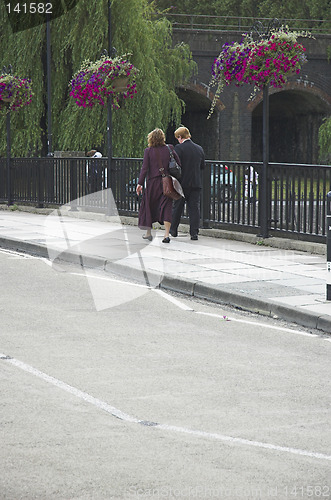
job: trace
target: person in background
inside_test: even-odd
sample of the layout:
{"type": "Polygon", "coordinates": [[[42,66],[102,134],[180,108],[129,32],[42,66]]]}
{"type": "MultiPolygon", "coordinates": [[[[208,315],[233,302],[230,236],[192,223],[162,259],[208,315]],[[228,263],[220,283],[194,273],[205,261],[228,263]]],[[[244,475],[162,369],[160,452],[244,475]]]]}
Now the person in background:
{"type": "Polygon", "coordinates": [[[172,221],[170,233],[173,237],[177,237],[180,220],[185,202],[187,203],[190,227],[190,232],[191,240],[198,240],[198,236],[200,220],[200,201],[202,185],[201,175],[201,171],[205,166],[205,156],[203,148],[191,140],[191,136],[189,131],[186,127],[182,126],[176,130],[174,134],[179,143],[175,147],[175,151],[178,155],[180,159],[182,171],[181,183],[185,197],[173,202],[172,221]]]}
{"type": "MultiPolygon", "coordinates": [[[[98,165],[98,160],[92,160],[88,162],[88,180],[89,194],[100,190],[102,186],[102,170],[98,165]]],[[[101,158],[102,154],[98,151],[93,149],[86,153],[87,156],[91,158],[101,158]]]]}
{"type": "MultiPolygon", "coordinates": [[[[142,237],[147,240],[152,241],[151,229],[154,222],[158,222],[165,227],[164,237],[162,243],[170,243],[169,233],[171,224],[172,210],[172,200],[163,194],[162,175],[160,171],[163,167],[165,175],[169,173],[168,168],[170,158],[170,154],[165,142],[165,134],[161,129],[157,128],[148,134],[148,146],[144,152],[143,166],[140,173],[136,190],[138,195],[143,195],[139,211],[138,222],[138,227],[147,231],[142,237]],[[146,187],[143,192],[143,186],[147,178],[146,187]]],[[[177,161],[180,165],[180,161],[175,151],[173,146],[170,146],[177,161]]]]}
{"type": "Polygon", "coordinates": [[[91,150],[87,153],[87,156],[94,158],[101,158],[102,156],[102,154],[96,150],[93,149],[91,150]]]}

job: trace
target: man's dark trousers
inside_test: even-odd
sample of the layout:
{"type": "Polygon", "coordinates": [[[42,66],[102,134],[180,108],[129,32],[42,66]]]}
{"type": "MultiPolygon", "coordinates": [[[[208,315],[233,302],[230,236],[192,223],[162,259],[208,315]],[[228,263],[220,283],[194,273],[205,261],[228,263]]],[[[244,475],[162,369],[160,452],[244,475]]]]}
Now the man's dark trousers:
{"type": "Polygon", "coordinates": [[[181,198],[173,202],[172,221],[171,228],[170,230],[171,234],[177,234],[177,229],[180,222],[181,217],[184,205],[186,200],[190,224],[190,235],[194,236],[198,235],[198,231],[200,223],[200,202],[201,188],[185,188],[184,191],[185,199],[181,198]]]}

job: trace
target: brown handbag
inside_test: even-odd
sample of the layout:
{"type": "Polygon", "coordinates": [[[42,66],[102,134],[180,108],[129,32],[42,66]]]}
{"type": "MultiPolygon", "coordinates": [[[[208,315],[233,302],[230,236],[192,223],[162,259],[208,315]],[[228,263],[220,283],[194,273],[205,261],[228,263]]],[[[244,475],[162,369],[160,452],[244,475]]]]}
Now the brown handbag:
{"type": "Polygon", "coordinates": [[[178,180],[170,175],[165,174],[164,169],[162,166],[159,154],[157,154],[160,167],[159,170],[162,176],[162,178],[163,194],[167,197],[173,200],[177,200],[184,196],[183,190],[181,185],[178,180]]]}
{"type": "Polygon", "coordinates": [[[161,172],[162,176],[163,194],[168,197],[174,200],[177,200],[184,196],[181,185],[180,184],[178,180],[173,177],[169,175],[167,175],[161,172]]]}

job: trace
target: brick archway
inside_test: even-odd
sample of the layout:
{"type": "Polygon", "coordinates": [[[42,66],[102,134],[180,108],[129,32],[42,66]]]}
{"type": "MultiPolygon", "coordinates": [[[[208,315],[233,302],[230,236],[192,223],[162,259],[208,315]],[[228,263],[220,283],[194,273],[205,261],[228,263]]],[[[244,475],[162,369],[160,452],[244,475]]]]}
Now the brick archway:
{"type": "MultiPolygon", "coordinates": [[[[207,118],[214,95],[210,90],[208,86],[200,82],[193,82],[183,86],[179,87],[177,91],[178,96],[185,102],[185,111],[182,117],[181,121],[184,126],[188,127],[192,136],[192,140],[200,144],[204,149],[207,158],[212,159],[217,159],[220,155],[219,149],[220,145],[219,136],[219,112],[225,109],[223,102],[219,98],[216,102],[215,111],[209,121],[207,118]]],[[[167,141],[173,143],[173,134],[175,127],[174,125],[168,128],[167,133],[167,141]]]]}
{"type": "MultiPolygon", "coordinates": [[[[327,112],[326,114],[331,113],[331,95],[325,92],[320,88],[315,86],[314,83],[299,77],[297,81],[290,81],[285,84],[283,88],[279,89],[273,88],[269,88],[269,96],[288,91],[300,91],[317,97],[325,103],[327,112]]],[[[247,109],[252,112],[261,103],[263,99],[263,94],[261,90],[256,96],[256,97],[251,100],[247,106],[247,109]]]]}
{"type": "MultiPolygon", "coordinates": [[[[331,96],[322,90],[300,79],[294,82],[289,82],[281,89],[271,89],[269,97],[270,116],[269,125],[270,133],[269,138],[270,162],[302,163],[319,163],[318,130],[323,121],[323,118],[331,114],[331,96]]],[[[262,106],[263,96],[261,91],[246,108],[251,112],[252,122],[252,159],[258,161],[262,160],[262,106]]]]}

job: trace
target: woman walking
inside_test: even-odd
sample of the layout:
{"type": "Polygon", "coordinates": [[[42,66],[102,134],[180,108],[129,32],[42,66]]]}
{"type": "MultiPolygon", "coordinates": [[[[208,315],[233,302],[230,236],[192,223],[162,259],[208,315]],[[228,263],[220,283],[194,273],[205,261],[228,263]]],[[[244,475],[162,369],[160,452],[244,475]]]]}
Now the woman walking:
{"type": "MultiPolygon", "coordinates": [[[[169,150],[165,142],[165,134],[161,129],[157,128],[148,134],[148,146],[144,152],[143,165],[139,177],[136,191],[138,195],[142,194],[145,179],[147,179],[146,187],[140,207],[138,221],[138,225],[140,229],[145,229],[146,231],[142,238],[152,241],[151,229],[154,222],[158,222],[166,227],[162,243],[170,243],[169,233],[172,217],[172,200],[163,195],[162,176],[160,169],[164,169],[165,174],[169,173],[168,166],[170,158],[169,150]]],[[[175,151],[173,146],[169,146],[174,154],[176,161],[180,164],[179,158],[175,151]]]]}

